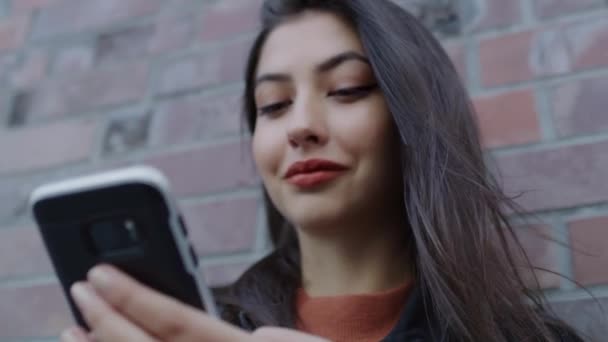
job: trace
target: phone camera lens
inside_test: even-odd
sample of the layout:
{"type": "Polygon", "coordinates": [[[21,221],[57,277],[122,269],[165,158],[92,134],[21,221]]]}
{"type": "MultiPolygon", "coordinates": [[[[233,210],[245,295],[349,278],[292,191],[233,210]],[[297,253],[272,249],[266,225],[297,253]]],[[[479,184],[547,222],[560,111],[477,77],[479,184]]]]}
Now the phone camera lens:
{"type": "Polygon", "coordinates": [[[98,253],[102,254],[124,250],[132,248],[138,245],[140,241],[137,225],[133,219],[115,219],[117,218],[95,222],[89,228],[89,232],[94,246],[98,253]]]}
{"type": "Polygon", "coordinates": [[[138,236],[136,227],[135,223],[131,220],[125,220],[124,223],[124,228],[126,229],[127,233],[129,236],[130,240],[135,242],[136,241],[138,240],[138,236]]]}

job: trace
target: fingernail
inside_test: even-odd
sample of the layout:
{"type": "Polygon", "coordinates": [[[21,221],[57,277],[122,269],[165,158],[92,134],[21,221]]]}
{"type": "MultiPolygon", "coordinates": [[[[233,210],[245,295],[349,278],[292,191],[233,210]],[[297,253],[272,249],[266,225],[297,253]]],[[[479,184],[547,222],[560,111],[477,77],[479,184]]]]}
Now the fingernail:
{"type": "Polygon", "coordinates": [[[71,288],[71,293],[75,301],[79,303],[84,303],[88,302],[91,298],[92,295],[90,290],[84,283],[80,282],[74,284],[71,288]]]}
{"type": "Polygon", "coordinates": [[[100,289],[104,289],[109,287],[111,283],[111,276],[107,270],[102,267],[95,267],[89,272],[88,279],[94,287],[100,289]]]}

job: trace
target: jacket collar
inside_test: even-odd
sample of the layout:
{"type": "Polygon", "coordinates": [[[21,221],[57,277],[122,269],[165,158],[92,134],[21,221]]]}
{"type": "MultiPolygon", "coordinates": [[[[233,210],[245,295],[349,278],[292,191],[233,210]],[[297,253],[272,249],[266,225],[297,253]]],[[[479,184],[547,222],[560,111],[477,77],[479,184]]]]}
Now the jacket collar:
{"type": "Polygon", "coordinates": [[[416,285],[409,295],[403,310],[397,323],[388,335],[380,342],[399,342],[403,341],[414,342],[433,341],[432,337],[431,318],[425,310],[422,295],[420,290],[416,285]]]}

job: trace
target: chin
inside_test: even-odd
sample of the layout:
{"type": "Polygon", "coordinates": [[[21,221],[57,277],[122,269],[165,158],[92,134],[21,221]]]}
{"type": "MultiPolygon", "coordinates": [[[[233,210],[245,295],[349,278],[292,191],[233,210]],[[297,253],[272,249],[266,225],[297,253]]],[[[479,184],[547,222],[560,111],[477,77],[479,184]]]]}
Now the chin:
{"type": "Polygon", "coordinates": [[[317,202],[313,204],[308,205],[301,203],[288,212],[288,216],[293,225],[303,230],[331,229],[334,227],[338,227],[345,216],[343,208],[328,206],[317,202]]]}

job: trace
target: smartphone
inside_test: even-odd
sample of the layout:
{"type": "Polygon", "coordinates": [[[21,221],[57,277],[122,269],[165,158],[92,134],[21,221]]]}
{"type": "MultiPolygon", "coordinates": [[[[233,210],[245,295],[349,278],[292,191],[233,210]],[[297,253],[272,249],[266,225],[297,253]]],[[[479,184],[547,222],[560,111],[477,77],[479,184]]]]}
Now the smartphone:
{"type": "Polygon", "coordinates": [[[87,272],[94,266],[101,263],[111,264],[125,272],[140,282],[182,302],[205,311],[216,318],[217,314],[212,295],[198,268],[198,257],[188,239],[187,229],[175,201],[170,195],[169,183],[161,172],[149,166],[136,166],[43,185],[35,189],[30,196],[31,209],[49,256],[75,319],[78,325],[89,329],[68,291],[75,282],[85,280],[87,272]]]}

